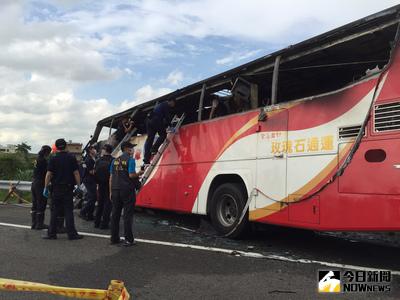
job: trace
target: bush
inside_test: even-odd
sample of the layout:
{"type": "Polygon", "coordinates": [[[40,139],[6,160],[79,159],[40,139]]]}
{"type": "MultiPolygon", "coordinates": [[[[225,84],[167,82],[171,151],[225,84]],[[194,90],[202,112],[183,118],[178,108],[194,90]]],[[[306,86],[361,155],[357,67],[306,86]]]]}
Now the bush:
{"type": "Polygon", "coordinates": [[[32,179],[33,165],[32,160],[22,153],[16,153],[12,154],[0,154],[0,179],[7,180],[24,180],[29,181],[32,179]]]}
{"type": "Polygon", "coordinates": [[[33,169],[23,170],[18,169],[16,175],[14,179],[16,180],[27,181],[31,181],[33,177],[33,169]]]}

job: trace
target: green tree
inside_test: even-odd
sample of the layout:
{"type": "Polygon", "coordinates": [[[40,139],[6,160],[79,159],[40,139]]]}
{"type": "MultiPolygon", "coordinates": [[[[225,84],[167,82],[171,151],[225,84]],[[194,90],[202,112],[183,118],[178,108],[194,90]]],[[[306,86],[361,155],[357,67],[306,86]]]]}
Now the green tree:
{"type": "Polygon", "coordinates": [[[26,142],[23,142],[17,145],[16,146],[16,151],[24,154],[27,155],[31,149],[31,145],[30,147],[26,142]]]}
{"type": "Polygon", "coordinates": [[[7,180],[25,180],[29,181],[32,177],[33,168],[34,164],[34,158],[37,155],[29,155],[29,151],[31,150],[31,146],[26,143],[27,142],[22,142],[16,146],[16,153],[0,153],[0,179],[7,180]]]}

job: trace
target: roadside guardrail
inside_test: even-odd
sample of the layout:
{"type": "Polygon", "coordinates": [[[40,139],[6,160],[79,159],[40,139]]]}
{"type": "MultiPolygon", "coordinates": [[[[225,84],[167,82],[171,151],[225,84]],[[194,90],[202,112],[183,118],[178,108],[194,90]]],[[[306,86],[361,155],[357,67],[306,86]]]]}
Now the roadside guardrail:
{"type": "Polygon", "coordinates": [[[21,191],[30,191],[31,189],[31,182],[29,181],[8,180],[0,180],[0,190],[9,190],[11,184],[15,186],[16,185],[17,185],[17,189],[21,191]]]}

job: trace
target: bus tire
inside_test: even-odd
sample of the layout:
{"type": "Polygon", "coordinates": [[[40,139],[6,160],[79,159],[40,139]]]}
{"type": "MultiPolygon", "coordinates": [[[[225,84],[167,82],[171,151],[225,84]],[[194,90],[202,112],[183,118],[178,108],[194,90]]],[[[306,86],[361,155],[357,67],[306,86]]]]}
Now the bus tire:
{"type": "Polygon", "coordinates": [[[248,210],[240,225],[238,227],[237,225],[246,203],[246,194],[239,184],[231,183],[226,183],[219,186],[214,192],[211,199],[210,208],[210,216],[211,222],[218,234],[231,238],[239,238],[245,234],[249,226],[248,215],[248,210]]]}

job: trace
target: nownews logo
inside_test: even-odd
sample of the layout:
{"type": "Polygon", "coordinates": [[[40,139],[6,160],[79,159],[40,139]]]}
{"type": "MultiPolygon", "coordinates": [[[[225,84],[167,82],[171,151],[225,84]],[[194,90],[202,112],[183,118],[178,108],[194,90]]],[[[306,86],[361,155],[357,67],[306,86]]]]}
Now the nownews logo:
{"type": "Polygon", "coordinates": [[[321,293],[347,293],[380,292],[390,292],[391,290],[390,284],[391,280],[391,271],[352,271],[348,270],[344,271],[330,270],[325,270],[323,271],[319,271],[319,276],[318,291],[321,293]]]}
{"type": "Polygon", "coordinates": [[[318,291],[321,293],[337,293],[341,292],[341,276],[340,271],[319,271],[319,278],[318,291]]]}

